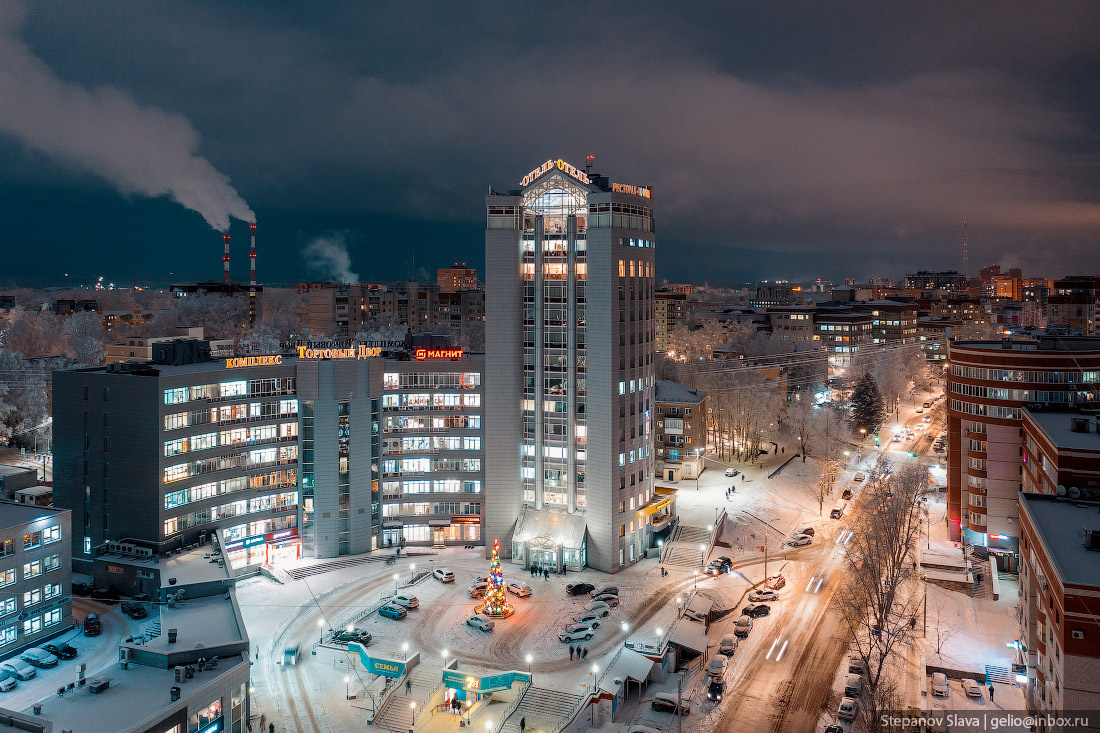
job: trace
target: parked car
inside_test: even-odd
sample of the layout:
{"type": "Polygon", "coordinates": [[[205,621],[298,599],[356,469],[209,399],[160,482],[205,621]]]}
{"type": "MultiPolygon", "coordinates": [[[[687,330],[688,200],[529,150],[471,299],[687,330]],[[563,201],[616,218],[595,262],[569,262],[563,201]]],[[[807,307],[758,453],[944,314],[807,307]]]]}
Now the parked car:
{"type": "Polygon", "coordinates": [[[923,407],[918,407],[915,412],[917,413],[915,414],[919,414],[923,413],[924,409],[923,407]]]}
{"type": "Polygon", "coordinates": [[[63,660],[69,660],[78,656],[78,650],[70,645],[63,643],[58,644],[45,644],[42,648],[63,660]]]}
{"type": "Polygon", "coordinates": [[[379,615],[394,620],[399,620],[404,619],[407,615],[406,609],[400,606],[392,604],[387,604],[380,607],[378,610],[379,615]]]}
{"type": "Polygon", "coordinates": [[[113,585],[106,588],[101,588],[95,589],[91,592],[90,596],[93,600],[97,600],[108,605],[113,605],[119,601],[120,595],[117,589],[113,585]]]}
{"type": "Polygon", "coordinates": [[[600,619],[604,617],[597,611],[586,611],[573,617],[572,620],[575,623],[583,623],[590,624],[593,629],[598,628],[600,624],[600,619]]]}
{"type": "Polygon", "coordinates": [[[121,604],[121,611],[128,616],[136,620],[145,618],[149,615],[145,603],[132,601],[126,601],[121,604]]]}
{"type": "Polygon", "coordinates": [[[571,624],[560,631],[558,637],[561,642],[571,642],[591,639],[593,636],[593,629],[587,625],[575,624],[571,624]]]}
{"type": "Polygon", "coordinates": [[[853,492],[851,488],[845,488],[842,493],[841,498],[845,500],[849,500],[853,497],[853,492]]]}
{"type": "Polygon", "coordinates": [[[456,576],[449,568],[435,568],[432,574],[434,578],[444,583],[448,583],[455,582],[456,576]]]}
{"type": "Polygon", "coordinates": [[[949,690],[947,678],[945,674],[941,672],[934,672],[931,677],[931,690],[933,696],[947,697],[949,693],[949,690]]]}
{"type": "Polygon", "coordinates": [[[779,595],[776,591],[764,588],[752,591],[748,597],[750,602],[773,601],[778,600],[779,595]]]}
{"type": "Polygon", "coordinates": [[[723,573],[729,573],[732,568],[732,559],[726,556],[722,556],[711,561],[707,567],[707,573],[716,576],[723,573]]]}
{"type": "Polygon", "coordinates": [[[471,598],[480,598],[484,596],[488,587],[488,581],[479,581],[472,585],[467,590],[467,595],[471,598]]]}
{"type": "Polygon", "coordinates": [[[824,728],[824,733],[845,733],[844,729],[841,725],[837,724],[829,724],[824,728]]]}
{"type": "Polygon", "coordinates": [[[984,698],[983,697],[982,687],[973,679],[967,678],[962,680],[962,684],[964,691],[968,697],[974,697],[980,699],[984,698]]]}
{"type": "Polygon", "coordinates": [[[30,680],[36,676],[36,669],[19,658],[13,658],[1,663],[0,664],[0,670],[8,672],[16,676],[16,678],[22,681],[30,680]]]}
{"type": "Polygon", "coordinates": [[[658,730],[649,726],[641,725],[632,725],[627,729],[627,733],[661,733],[658,730]]]}
{"type": "Polygon", "coordinates": [[[38,647],[32,647],[27,649],[21,654],[19,658],[35,667],[42,668],[51,668],[57,666],[59,660],[56,656],[42,648],[38,647]]]}
{"type": "Polygon", "coordinates": [[[581,608],[585,611],[600,613],[602,618],[609,615],[611,607],[606,602],[594,600],[587,603],[581,608]]]}
{"type": "Polygon", "coordinates": [[[102,631],[102,623],[97,613],[86,614],[83,624],[83,634],[86,636],[98,636],[102,631]]]}
{"type": "Polygon", "coordinates": [[[532,590],[530,586],[524,583],[512,582],[506,585],[507,591],[519,597],[527,597],[532,595],[532,590]]]}
{"type": "Polygon", "coordinates": [[[5,692],[11,691],[17,687],[16,676],[3,670],[0,670],[0,691],[5,692]]]}
{"type": "Polygon", "coordinates": [[[392,598],[391,602],[397,605],[399,605],[407,609],[419,608],[419,601],[416,596],[408,595],[397,595],[392,598]]]}
{"type": "Polygon", "coordinates": [[[594,590],[595,586],[589,583],[579,582],[567,584],[566,589],[567,594],[575,596],[587,594],[594,590]]]}
{"type": "Polygon", "coordinates": [[[722,701],[724,690],[724,680],[720,678],[711,677],[707,689],[707,699],[715,703],[722,701]]]}
{"type": "Polygon", "coordinates": [[[728,664],[728,658],[725,654],[718,653],[712,657],[707,667],[707,674],[712,677],[722,678],[726,671],[728,664]]]}
{"type": "Polygon", "coordinates": [[[861,483],[865,480],[866,476],[864,472],[860,471],[854,475],[854,480],[861,483]]]}
{"type": "Polygon", "coordinates": [[[84,597],[90,596],[90,595],[94,589],[94,585],[82,582],[74,582],[72,585],[72,589],[73,595],[84,597]]]}
{"type": "Polygon", "coordinates": [[[608,594],[617,596],[619,593],[618,587],[610,584],[604,584],[593,588],[589,593],[594,597],[598,595],[604,595],[608,594]]]}
{"type": "Polygon", "coordinates": [[[479,616],[471,616],[466,619],[466,624],[478,630],[486,632],[492,631],[495,627],[495,621],[479,616]]]}
{"type": "Polygon", "coordinates": [[[922,406],[923,409],[927,409],[932,407],[932,402],[928,401],[925,401],[922,406]]]}
{"type": "Polygon", "coordinates": [[[855,698],[861,694],[862,684],[863,679],[862,675],[851,673],[845,677],[844,695],[855,698]]]}
{"type": "Polygon", "coordinates": [[[731,658],[736,650],[738,643],[737,637],[733,634],[726,634],[721,639],[719,647],[719,653],[731,658]]]}
{"type": "Polygon", "coordinates": [[[372,635],[368,632],[357,628],[350,628],[333,635],[333,641],[339,643],[345,643],[356,642],[365,646],[371,643],[372,639],[372,635]]]}
{"type": "Polygon", "coordinates": [[[749,634],[753,626],[753,618],[746,616],[744,616],[736,621],[734,628],[734,635],[741,638],[746,638],[749,634]]]}
{"type": "Polygon", "coordinates": [[[799,547],[809,545],[812,543],[812,537],[805,534],[795,534],[787,540],[786,544],[791,547],[799,547]]]}
{"type": "Polygon", "coordinates": [[[855,700],[849,697],[843,697],[838,708],[837,717],[846,720],[853,720],[856,718],[858,710],[858,706],[855,700]]]}
{"type": "Polygon", "coordinates": [[[748,616],[751,618],[757,618],[769,615],[770,613],[770,606],[763,603],[751,603],[742,609],[742,615],[748,616]]]}
{"type": "Polygon", "coordinates": [[[739,470],[730,467],[725,470],[725,477],[735,477],[740,474],[739,470]]]}
{"type": "Polygon", "coordinates": [[[780,574],[768,577],[765,582],[766,587],[773,590],[781,590],[785,585],[785,577],[780,574]]]}
{"type": "Polygon", "coordinates": [[[658,711],[676,713],[683,715],[688,715],[690,711],[688,702],[686,700],[678,701],[677,695],[673,693],[657,693],[654,697],[652,704],[653,709],[658,711]]]}
{"type": "Polygon", "coordinates": [[[620,600],[618,596],[613,594],[602,594],[594,596],[594,601],[597,601],[605,603],[611,607],[616,609],[620,604],[620,600]]]}
{"type": "Polygon", "coordinates": [[[852,653],[849,657],[848,664],[848,673],[862,675],[865,670],[865,665],[863,659],[857,654],[852,653]]]}

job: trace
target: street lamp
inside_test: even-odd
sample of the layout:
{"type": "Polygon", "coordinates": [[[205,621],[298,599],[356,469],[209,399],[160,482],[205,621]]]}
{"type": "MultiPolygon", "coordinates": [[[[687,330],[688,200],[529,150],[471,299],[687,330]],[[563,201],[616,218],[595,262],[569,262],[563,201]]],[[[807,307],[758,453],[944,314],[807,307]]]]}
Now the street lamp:
{"type": "Polygon", "coordinates": [[[318,620],[319,636],[320,643],[323,643],[323,632],[324,622],[323,618],[318,620]]]}
{"type": "Polygon", "coordinates": [[[416,567],[416,563],[411,563],[410,568],[410,577],[409,582],[411,586],[415,573],[416,567]]]}
{"type": "Polygon", "coordinates": [[[699,544],[699,548],[701,555],[700,565],[701,567],[705,565],[705,556],[706,548],[705,544],[699,544]]]}
{"type": "Polygon", "coordinates": [[[697,589],[697,584],[699,570],[693,570],[693,578],[694,588],[697,589]]]}
{"type": "Polygon", "coordinates": [[[415,700],[410,702],[410,709],[412,713],[412,721],[414,725],[416,720],[417,714],[417,705],[415,700]]]}
{"type": "Polygon", "coordinates": [[[393,578],[395,585],[395,595],[396,595],[398,588],[399,573],[395,573],[393,574],[393,578]]]}
{"type": "Polygon", "coordinates": [[[441,651],[441,655],[444,661],[445,666],[446,662],[449,656],[449,652],[446,648],[441,651]]]}
{"type": "Polygon", "coordinates": [[[344,679],[346,687],[346,700],[350,700],[350,676],[345,676],[344,679]]]}
{"type": "Polygon", "coordinates": [[[407,653],[409,646],[408,642],[403,642],[401,647],[403,654],[403,660],[407,662],[407,653]]]}
{"type": "Polygon", "coordinates": [[[598,671],[598,665],[593,664],[591,669],[591,673],[593,678],[593,694],[596,690],[597,680],[596,676],[598,671]]]}
{"type": "Polygon", "coordinates": [[[682,597],[677,595],[676,599],[677,609],[677,614],[679,615],[680,610],[680,606],[682,602],[682,597]]]}
{"type": "Polygon", "coordinates": [[[492,731],[493,729],[493,725],[492,720],[487,720],[486,722],[486,726],[485,726],[487,731],[492,731]]]}
{"type": "Polygon", "coordinates": [[[625,621],[624,620],[621,624],[621,628],[624,633],[628,632],[630,627],[629,628],[629,623],[625,621]]]}
{"type": "Polygon", "coordinates": [[[530,653],[525,656],[525,660],[528,665],[528,670],[529,674],[531,673],[533,657],[530,653]]]}

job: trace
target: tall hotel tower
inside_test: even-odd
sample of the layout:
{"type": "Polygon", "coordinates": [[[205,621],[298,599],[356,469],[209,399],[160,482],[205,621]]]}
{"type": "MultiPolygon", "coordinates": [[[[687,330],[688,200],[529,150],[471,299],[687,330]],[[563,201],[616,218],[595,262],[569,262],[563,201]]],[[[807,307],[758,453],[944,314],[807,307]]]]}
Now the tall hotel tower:
{"type": "Polygon", "coordinates": [[[650,188],[616,183],[559,159],[547,161],[523,178],[520,190],[487,195],[485,404],[486,472],[484,529],[487,548],[495,538],[515,563],[576,570],[586,566],[613,573],[640,560],[652,541],[649,521],[662,497],[655,497],[653,441],[655,325],[654,288],[654,221],[650,188]]]}

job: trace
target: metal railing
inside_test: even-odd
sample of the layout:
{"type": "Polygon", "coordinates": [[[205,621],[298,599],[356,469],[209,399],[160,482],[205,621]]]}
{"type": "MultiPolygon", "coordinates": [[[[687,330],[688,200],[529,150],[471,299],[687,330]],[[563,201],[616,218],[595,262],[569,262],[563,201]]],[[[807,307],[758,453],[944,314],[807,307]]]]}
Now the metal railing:
{"type": "Polygon", "coordinates": [[[509,718],[518,708],[521,703],[523,698],[531,685],[531,679],[529,676],[527,680],[523,685],[519,693],[502,714],[499,721],[495,727],[493,733],[500,733],[509,718]]]}

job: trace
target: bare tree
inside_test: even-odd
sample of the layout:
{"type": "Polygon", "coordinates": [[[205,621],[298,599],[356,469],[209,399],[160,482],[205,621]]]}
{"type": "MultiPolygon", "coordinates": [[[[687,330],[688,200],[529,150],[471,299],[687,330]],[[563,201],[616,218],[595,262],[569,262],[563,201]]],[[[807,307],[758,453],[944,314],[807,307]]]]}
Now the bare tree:
{"type": "Polygon", "coordinates": [[[914,553],[921,526],[919,498],[925,487],[926,470],[919,465],[906,465],[891,473],[891,462],[881,457],[873,469],[863,496],[864,506],[845,552],[851,563],[846,580],[834,597],[834,603],[852,638],[852,646],[865,665],[869,690],[873,697],[884,682],[888,659],[897,646],[908,641],[921,603],[914,553]]]}
{"type": "MultiPolygon", "coordinates": [[[[954,614],[947,609],[946,599],[939,595],[935,604],[928,609],[926,634],[928,641],[932,646],[937,656],[942,655],[942,651],[947,642],[958,633],[959,629],[955,621],[954,614]]],[[[927,595],[925,601],[927,604],[927,595]]]]}
{"type": "Polygon", "coordinates": [[[896,729],[884,721],[884,713],[888,711],[896,711],[904,709],[903,698],[895,679],[894,673],[887,669],[881,675],[875,688],[861,698],[861,702],[859,718],[863,730],[872,731],[876,733],[892,733],[896,729]]]}
{"type": "Polygon", "coordinates": [[[106,355],[104,344],[106,333],[102,326],[102,320],[99,314],[91,312],[82,312],[71,315],[65,322],[63,332],[68,341],[66,353],[81,366],[97,366],[103,363],[106,355]]]}

